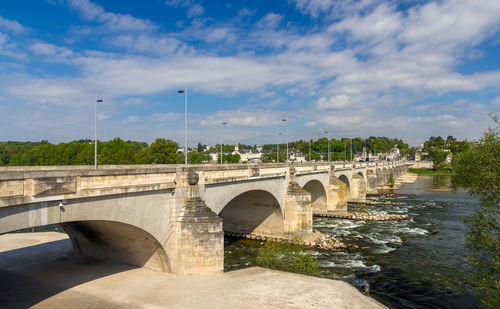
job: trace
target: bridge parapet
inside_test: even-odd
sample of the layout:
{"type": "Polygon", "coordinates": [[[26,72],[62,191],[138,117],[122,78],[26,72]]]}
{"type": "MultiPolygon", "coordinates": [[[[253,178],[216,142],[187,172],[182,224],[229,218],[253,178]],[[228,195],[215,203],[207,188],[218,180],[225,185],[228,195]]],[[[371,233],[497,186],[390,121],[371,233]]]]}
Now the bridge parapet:
{"type": "MultiPolygon", "coordinates": [[[[178,188],[179,174],[187,171],[183,165],[112,165],[110,166],[102,166],[96,171],[89,166],[8,167],[0,167],[0,207],[36,202],[60,199],[66,199],[170,189],[178,188]]],[[[200,185],[225,183],[269,178],[286,177],[288,167],[286,163],[274,163],[270,164],[228,164],[224,165],[210,164],[190,165],[189,168],[198,172],[200,176],[200,185]]],[[[334,166],[336,172],[347,171],[353,168],[362,174],[366,181],[366,169],[373,168],[375,172],[378,167],[383,170],[384,181],[379,181],[379,184],[386,181],[390,168],[400,165],[405,162],[376,163],[366,162],[353,164],[342,162],[333,162],[331,163],[295,163],[294,166],[297,172],[297,176],[302,175],[320,173],[329,173],[331,166],[334,166]]]]}

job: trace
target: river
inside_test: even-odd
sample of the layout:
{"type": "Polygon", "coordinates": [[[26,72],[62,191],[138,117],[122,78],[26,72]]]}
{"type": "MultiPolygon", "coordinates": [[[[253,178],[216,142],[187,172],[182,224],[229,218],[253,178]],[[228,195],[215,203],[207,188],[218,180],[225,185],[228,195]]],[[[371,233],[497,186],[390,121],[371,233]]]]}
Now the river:
{"type": "MultiPolygon", "coordinates": [[[[329,233],[348,242],[357,244],[360,249],[353,251],[338,251],[334,252],[313,250],[312,254],[320,266],[321,277],[344,280],[363,290],[366,283],[370,285],[370,295],[390,308],[479,308],[479,298],[474,295],[470,283],[471,264],[467,261],[467,253],[464,242],[464,217],[469,216],[478,206],[478,202],[463,192],[454,192],[449,189],[451,182],[451,176],[420,175],[414,183],[405,183],[396,191],[397,197],[377,197],[373,199],[398,202],[398,205],[366,205],[367,211],[381,211],[389,213],[410,215],[411,220],[395,222],[370,222],[325,218],[314,218],[314,230],[329,233]],[[352,239],[359,234],[364,239],[352,239]]],[[[256,241],[225,238],[225,271],[256,265],[256,257],[261,243],[256,241]]],[[[349,205],[349,210],[356,210],[360,205],[349,205]]]]}

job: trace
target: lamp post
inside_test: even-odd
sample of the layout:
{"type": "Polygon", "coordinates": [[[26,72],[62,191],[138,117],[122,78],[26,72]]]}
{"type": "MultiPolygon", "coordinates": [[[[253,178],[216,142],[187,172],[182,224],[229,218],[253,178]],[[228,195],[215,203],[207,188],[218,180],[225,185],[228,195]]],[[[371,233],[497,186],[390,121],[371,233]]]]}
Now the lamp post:
{"type": "Polygon", "coordinates": [[[283,135],[281,133],[277,133],[277,153],[276,162],[279,163],[279,136],[283,135]]]}
{"type": "Polygon", "coordinates": [[[344,162],[346,162],[346,148],[347,150],[346,142],[344,142],[344,162]]]}
{"type": "Polygon", "coordinates": [[[94,116],[95,124],[94,128],[95,130],[95,136],[94,145],[95,143],[94,152],[94,167],[97,171],[97,103],[101,103],[104,101],[101,99],[96,99],[95,102],[94,110],[95,114],[94,116]]]}
{"type": "Polygon", "coordinates": [[[184,150],[185,158],[185,165],[187,168],[188,162],[188,137],[187,118],[188,118],[187,111],[187,84],[185,87],[185,90],[178,90],[178,93],[182,94],[183,92],[185,95],[185,137],[185,152],[184,150]]]}
{"type": "Polygon", "coordinates": [[[330,162],[330,140],[328,136],[328,134],[329,132],[325,130],[324,132],[326,135],[328,142],[328,162],[330,162]]]}
{"type": "Polygon", "coordinates": [[[286,141],[287,145],[286,160],[287,164],[289,161],[289,152],[288,135],[288,122],[286,118],[285,118],[280,121],[282,121],[286,123],[286,141]]]}
{"type": "Polygon", "coordinates": [[[227,124],[226,122],[222,122],[221,129],[221,147],[220,156],[221,154],[220,160],[220,164],[223,164],[223,147],[222,140],[223,130],[223,126],[227,124]]]}
{"type": "Polygon", "coordinates": [[[351,165],[353,160],[352,145],[352,136],[350,139],[351,153],[351,165]]]}
{"type": "Polygon", "coordinates": [[[310,139],[309,144],[309,161],[311,161],[311,143],[312,139],[310,139]]]}

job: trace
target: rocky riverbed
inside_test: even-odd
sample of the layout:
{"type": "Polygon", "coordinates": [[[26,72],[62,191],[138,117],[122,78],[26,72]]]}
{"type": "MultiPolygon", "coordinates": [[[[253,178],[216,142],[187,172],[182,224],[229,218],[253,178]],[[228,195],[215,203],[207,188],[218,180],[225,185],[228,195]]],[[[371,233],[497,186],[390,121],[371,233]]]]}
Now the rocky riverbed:
{"type": "Polygon", "coordinates": [[[290,234],[274,235],[272,236],[259,234],[247,233],[242,233],[230,232],[226,231],[225,233],[227,236],[243,238],[255,240],[266,241],[268,240],[282,242],[293,241],[297,241],[297,238],[304,245],[311,248],[325,250],[336,250],[349,248],[346,244],[334,237],[328,234],[317,231],[310,234],[290,234]]]}
{"type": "Polygon", "coordinates": [[[323,234],[313,242],[313,247],[318,248],[316,249],[327,250],[346,249],[347,245],[341,241],[332,236],[328,234],[323,234]]]}
{"type": "Polygon", "coordinates": [[[367,200],[364,200],[360,201],[350,201],[347,203],[352,204],[356,204],[373,205],[404,205],[404,203],[397,202],[391,201],[383,201],[367,200]]]}
{"type": "Polygon", "coordinates": [[[313,216],[321,217],[325,217],[343,219],[357,220],[368,221],[396,221],[409,220],[409,217],[406,215],[390,214],[377,212],[314,212],[313,216]]]}

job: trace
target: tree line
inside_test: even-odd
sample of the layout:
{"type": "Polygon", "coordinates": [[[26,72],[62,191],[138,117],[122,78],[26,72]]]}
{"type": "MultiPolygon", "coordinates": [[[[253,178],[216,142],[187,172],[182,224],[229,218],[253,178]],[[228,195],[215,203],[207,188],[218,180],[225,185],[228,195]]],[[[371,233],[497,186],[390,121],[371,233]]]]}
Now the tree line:
{"type": "MultiPolygon", "coordinates": [[[[38,142],[20,142],[14,141],[0,142],[0,166],[77,165],[94,165],[94,141],[87,139],[82,139],[66,143],[52,144],[45,140],[38,142]]],[[[178,154],[179,144],[169,139],[159,138],[150,144],[138,141],[125,141],[119,138],[108,141],[98,141],[98,164],[169,164],[184,163],[184,156],[182,152],[178,154]]],[[[401,155],[413,156],[415,149],[399,139],[383,137],[372,137],[365,139],[358,137],[350,139],[345,137],[340,139],[330,138],[330,156],[332,161],[350,160],[356,153],[360,153],[366,148],[367,153],[386,153],[395,146],[399,148],[401,155]]],[[[324,137],[316,140],[304,141],[306,140],[289,141],[289,152],[302,152],[307,160],[318,161],[326,158],[328,151],[328,138],[324,137]]],[[[431,137],[424,145],[424,150],[429,151],[431,158],[439,158],[447,149],[454,153],[460,153],[469,148],[468,143],[456,141],[452,136],[445,140],[440,137],[431,137]]],[[[188,163],[200,164],[212,160],[210,153],[218,153],[217,162],[220,162],[220,143],[210,148],[200,143],[188,153],[188,163]]],[[[276,144],[265,144],[261,146],[263,151],[262,162],[276,162],[276,144]]],[[[224,144],[222,148],[223,152],[223,162],[236,163],[240,161],[240,156],[236,154],[226,154],[235,150],[235,145],[224,144]]],[[[279,145],[279,161],[283,163],[286,159],[286,142],[279,145]]],[[[239,149],[257,151],[257,145],[250,145],[238,144],[239,149]]]]}
{"type": "MultiPolygon", "coordinates": [[[[415,149],[409,147],[403,140],[384,137],[372,137],[365,139],[360,137],[350,138],[330,139],[330,159],[333,161],[351,160],[356,153],[361,153],[366,147],[366,153],[386,153],[396,146],[400,151],[401,155],[414,155],[415,149]]],[[[325,160],[328,153],[328,147],[329,139],[325,137],[315,140],[306,141],[302,140],[289,142],[289,149],[292,151],[299,151],[303,153],[307,161],[319,161],[323,157],[325,160]]],[[[262,149],[270,153],[265,156],[264,161],[272,162],[276,160],[277,144],[264,144],[262,149]]],[[[286,159],[286,143],[279,144],[279,157],[281,163],[286,159]]]]}
{"type": "Polygon", "coordinates": [[[434,169],[439,170],[443,170],[447,168],[451,168],[451,165],[445,163],[447,157],[450,153],[454,156],[468,151],[471,147],[471,143],[467,141],[460,141],[450,135],[445,139],[440,136],[434,137],[430,137],[429,140],[425,141],[423,146],[423,150],[428,153],[429,159],[431,159],[433,162],[434,169]]]}

